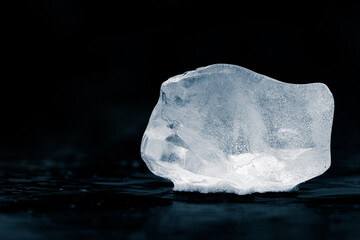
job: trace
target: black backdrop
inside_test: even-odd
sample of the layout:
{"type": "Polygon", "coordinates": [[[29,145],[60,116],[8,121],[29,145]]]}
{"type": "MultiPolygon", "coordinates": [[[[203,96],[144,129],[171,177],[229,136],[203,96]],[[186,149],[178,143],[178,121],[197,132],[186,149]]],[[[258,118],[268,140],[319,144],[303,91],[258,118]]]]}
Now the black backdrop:
{"type": "Polygon", "coordinates": [[[335,114],[332,143],[334,149],[357,149],[360,145],[358,88],[359,74],[360,13],[359,5],[335,1],[319,1],[310,5],[293,4],[289,5],[254,3],[250,5],[242,3],[236,4],[226,1],[211,2],[207,1],[136,1],[122,2],[54,0],[50,1],[26,1],[4,9],[6,13],[2,37],[6,42],[3,46],[3,68],[1,84],[1,96],[0,154],[4,158],[51,159],[94,159],[100,161],[127,159],[140,159],[139,151],[141,138],[151,112],[157,101],[161,83],[171,76],[214,63],[229,63],[239,65],[282,81],[294,83],[322,82],[328,85],[335,97],[335,114]]]}

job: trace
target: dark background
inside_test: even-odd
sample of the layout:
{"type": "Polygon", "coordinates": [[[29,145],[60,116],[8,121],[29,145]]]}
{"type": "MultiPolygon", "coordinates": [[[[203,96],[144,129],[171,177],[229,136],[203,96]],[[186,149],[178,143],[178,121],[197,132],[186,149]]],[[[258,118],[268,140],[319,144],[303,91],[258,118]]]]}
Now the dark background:
{"type": "Polygon", "coordinates": [[[93,1],[53,0],[22,2],[3,10],[7,13],[2,36],[6,43],[2,45],[4,62],[1,80],[1,98],[0,153],[3,159],[26,159],[33,161],[45,159],[75,161],[113,162],[121,160],[142,162],[139,155],[141,138],[152,110],[157,101],[161,83],[170,77],[198,67],[216,63],[236,64],[285,82],[294,83],[322,82],[328,85],[335,98],[335,114],[332,141],[332,149],[357,149],[360,145],[358,85],[359,77],[358,70],[360,55],[360,5],[341,1],[321,1],[308,5],[298,3],[277,5],[260,3],[247,4],[224,1],[125,1],[93,1]]]}
{"type": "Polygon", "coordinates": [[[314,1],[306,5],[303,1],[278,4],[269,2],[217,1],[163,0],[129,1],[44,0],[40,1],[13,1],[2,7],[1,49],[0,96],[0,240],[15,239],[198,239],[210,237],[220,239],[357,239],[360,234],[360,162],[359,91],[360,5],[344,1],[314,1]],[[322,82],[328,85],[335,98],[335,113],[331,146],[332,166],[326,173],[299,185],[292,192],[239,195],[221,193],[205,194],[173,191],[172,183],[150,173],[140,157],[140,142],[152,110],[157,102],[161,83],[172,76],[214,63],[236,64],[288,83],[303,83],[322,82]]]}

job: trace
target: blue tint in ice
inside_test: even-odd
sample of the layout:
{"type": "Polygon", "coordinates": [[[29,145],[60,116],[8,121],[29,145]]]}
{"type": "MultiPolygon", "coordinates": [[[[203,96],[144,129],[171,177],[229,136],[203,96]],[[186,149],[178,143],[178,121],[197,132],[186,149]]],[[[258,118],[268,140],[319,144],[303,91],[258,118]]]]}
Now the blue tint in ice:
{"type": "Polygon", "coordinates": [[[174,190],[182,191],[217,192],[229,192],[239,194],[246,194],[254,192],[281,191],[288,191],[300,183],[320,175],[330,167],[330,143],[334,106],[333,97],[327,86],[321,83],[301,84],[288,84],[235,65],[217,64],[197,69],[171,78],[164,82],[161,87],[159,100],[152,113],[141,144],[141,155],[147,166],[154,174],[171,180],[174,184],[174,190]]]}

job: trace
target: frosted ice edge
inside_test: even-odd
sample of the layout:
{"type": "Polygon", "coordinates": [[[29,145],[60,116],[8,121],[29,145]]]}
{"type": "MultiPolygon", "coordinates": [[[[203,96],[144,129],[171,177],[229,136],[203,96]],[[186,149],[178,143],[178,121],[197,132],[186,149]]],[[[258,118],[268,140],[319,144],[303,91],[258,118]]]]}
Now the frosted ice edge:
{"type": "Polygon", "coordinates": [[[230,192],[238,194],[273,191],[289,191],[302,182],[322,174],[330,167],[330,142],[334,103],[332,95],[326,85],[321,83],[301,84],[290,84],[279,81],[238,66],[225,64],[215,64],[175,76],[164,82],[161,87],[159,100],[152,113],[141,144],[141,155],[147,166],[154,174],[171,180],[174,184],[174,190],[181,191],[218,192],[230,192]]]}

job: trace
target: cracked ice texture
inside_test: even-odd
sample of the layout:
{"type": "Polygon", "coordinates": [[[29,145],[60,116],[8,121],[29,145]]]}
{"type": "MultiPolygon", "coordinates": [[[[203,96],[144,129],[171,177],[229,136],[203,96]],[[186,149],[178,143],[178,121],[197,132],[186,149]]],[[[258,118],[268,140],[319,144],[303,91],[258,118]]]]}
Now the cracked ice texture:
{"type": "Polygon", "coordinates": [[[254,192],[281,191],[289,191],[300,183],[320,175],[330,167],[330,144],[334,107],[334,99],[328,87],[323,83],[300,84],[288,84],[235,65],[223,64],[215,64],[172,77],[163,83],[161,87],[159,100],[152,113],[141,143],[141,155],[147,166],[154,174],[171,180],[174,184],[174,190],[182,191],[217,192],[229,192],[239,194],[246,194],[254,192]]]}

